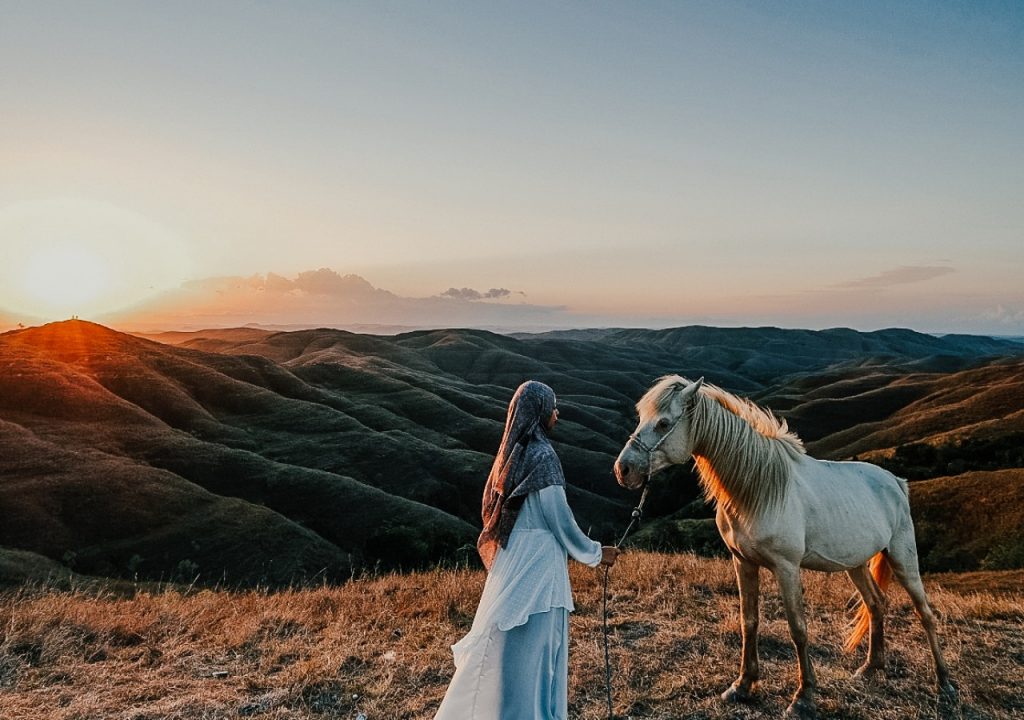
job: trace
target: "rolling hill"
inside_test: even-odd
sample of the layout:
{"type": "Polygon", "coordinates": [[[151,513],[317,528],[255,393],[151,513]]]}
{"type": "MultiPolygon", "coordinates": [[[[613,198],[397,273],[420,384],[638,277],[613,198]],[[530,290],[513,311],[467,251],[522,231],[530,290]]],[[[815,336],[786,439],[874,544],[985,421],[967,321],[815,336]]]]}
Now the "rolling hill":
{"type": "Polygon", "coordinates": [[[889,366],[867,365],[837,370],[775,390],[764,402],[782,411],[807,442],[809,451],[822,457],[863,459],[885,465],[898,474],[916,479],[976,470],[1024,466],[1024,360],[1009,358],[962,369],[950,363],[946,370],[919,371],[916,367],[900,369],[889,366]]]}
{"type": "MultiPolygon", "coordinates": [[[[512,337],[474,330],[435,330],[376,337],[329,329],[276,332],[252,328],[163,335],[159,343],[78,320],[0,334],[0,513],[0,547],[38,555],[75,572],[113,577],[275,585],[344,578],[363,567],[417,567],[442,559],[472,558],[481,487],[500,435],[507,400],[518,383],[534,377],[555,387],[563,417],[553,438],[566,472],[570,501],[583,527],[605,540],[619,533],[634,497],[613,482],[611,463],[634,424],[633,403],[655,378],[670,371],[707,379],[781,410],[822,456],[888,451],[917,443],[1011,438],[1023,411],[1021,345],[987,338],[938,338],[905,330],[880,331],[681,328],[666,331],[596,330],[512,337]]],[[[681,467],[666,473],[651,495],[650,516],[702,516],[695,480],[681,467]]],[[[11,578],[27,564],[22,554],[7,564],[11,578]]]]}

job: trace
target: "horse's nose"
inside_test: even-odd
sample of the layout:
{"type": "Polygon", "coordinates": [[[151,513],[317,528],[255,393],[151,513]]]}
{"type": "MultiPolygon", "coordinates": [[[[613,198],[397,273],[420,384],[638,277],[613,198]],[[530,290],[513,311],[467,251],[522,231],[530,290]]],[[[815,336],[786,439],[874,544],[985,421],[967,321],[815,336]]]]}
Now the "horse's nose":
{"type": "Polygon", "coordinates": [[[616,477],[620,483],[630,474],[631,469],[629,464],[621,460],[617,460],[614,465],[614,470],[616,477]]]}

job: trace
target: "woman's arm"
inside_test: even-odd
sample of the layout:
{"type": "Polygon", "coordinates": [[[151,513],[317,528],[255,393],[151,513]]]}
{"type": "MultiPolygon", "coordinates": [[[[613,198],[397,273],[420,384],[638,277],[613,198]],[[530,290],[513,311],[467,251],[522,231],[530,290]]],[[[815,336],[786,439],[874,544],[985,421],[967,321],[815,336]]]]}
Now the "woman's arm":
{"type": "Polygon", "coordinates": [[[549,529],[564,547],[569,555],[578,561],[595,568],[602,560],[602,549],[600,543],[589,538],[578,526],[566,499],[564,488],[558,484],[540,489],[536,493],[544,519],[549,529]]]}

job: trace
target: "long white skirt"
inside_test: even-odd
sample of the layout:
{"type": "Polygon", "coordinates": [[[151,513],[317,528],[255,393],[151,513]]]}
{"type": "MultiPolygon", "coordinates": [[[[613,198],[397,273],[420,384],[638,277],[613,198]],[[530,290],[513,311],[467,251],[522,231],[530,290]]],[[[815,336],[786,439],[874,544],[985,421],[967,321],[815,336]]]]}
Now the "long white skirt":
{"type": "Polygon", "coordinates": [[[459,656],[455,673],[434,720],[567,720],[568,644],[568,609],[553,608],[546,612],[532,614],[525,624],[503,631],[495,625],[487,634],[481,636],[459,656]]]}

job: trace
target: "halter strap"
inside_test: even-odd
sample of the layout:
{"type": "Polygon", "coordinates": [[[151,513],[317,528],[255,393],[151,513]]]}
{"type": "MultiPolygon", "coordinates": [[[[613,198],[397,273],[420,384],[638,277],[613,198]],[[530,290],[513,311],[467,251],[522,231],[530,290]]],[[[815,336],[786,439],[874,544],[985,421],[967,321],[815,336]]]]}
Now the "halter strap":
{"type": "Polygon", "coordinates": [[[629,442],[639,446],[639,448],[648,454],[648,465],[654,451],[655,452],[674,430],[682,420],[685,413],[685,410],[666,431],[662,435],[653,446],[648,446],[640,437],[638,432],[632,433],[629,437],[629,442]]]}

